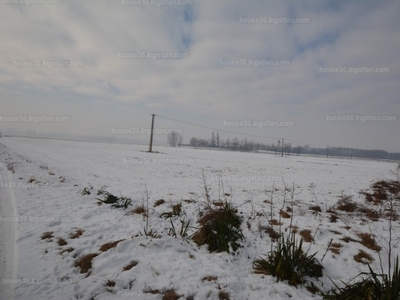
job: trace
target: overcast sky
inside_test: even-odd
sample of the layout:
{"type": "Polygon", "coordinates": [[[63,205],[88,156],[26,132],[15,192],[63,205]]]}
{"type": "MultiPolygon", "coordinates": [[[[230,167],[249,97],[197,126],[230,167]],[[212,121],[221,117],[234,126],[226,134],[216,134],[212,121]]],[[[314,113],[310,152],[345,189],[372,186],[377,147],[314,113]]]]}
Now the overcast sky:
{"type": "MultiPolygon", "coordinates": [[[[20,4],[0,3],[0,117],[0,130],[10,128],[72,134],[113,136],[113,129],[149,127],[151,113],[171,118],[236,132],[243,132],[269,137],[278,137],[315,145],[326,145],[400,151],[400,1],[254,1],[210,0],[154,1],[150,0],[102,1],[41,0],[56,3],[32,3],[40,0],[22,0],[20,4]],[[70,117],[67,122],[24,122],[10,121],[10,116],[29,116],[70,117]],[[282,122],[280,128],[266,122],[282,122]]],[[[212,130],[171,122],[156,117],[156,127],[182,128],[186,143],[193,136],[209,137],[212,130]]],[[[126,137],[147,139],[147,135],[132,134],[126,137]]],[[[222,138],[234,135],[221,131],[222,138]]],[[[277,139],[264,139],[269,144],[277,139]]]]}

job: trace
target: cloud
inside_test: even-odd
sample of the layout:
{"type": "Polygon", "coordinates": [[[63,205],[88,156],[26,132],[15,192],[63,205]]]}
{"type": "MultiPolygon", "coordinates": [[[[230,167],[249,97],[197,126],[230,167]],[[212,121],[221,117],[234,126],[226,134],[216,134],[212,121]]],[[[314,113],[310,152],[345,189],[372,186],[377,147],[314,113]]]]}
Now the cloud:
{"type": "MultiPolygon", "coordinates": [[[[1,5],[0,17],[3,21],[5,33],[0,41],[0,87],[5,93],[5,107],[11,107],[12,96],[18,91],[28,97],[32,90],[38,91],[38,98],[47,93],[57,94],[68,103],[72,96],[83,104],[89,101],[105,101],[109,106],[126,107],[148,114],[153,112],[172,111],[177,115],[202,116],[204,123],[220,124],[226,119],[241,119],[295,121],[296,127],[282,131],[276,128],[275,133],[302,140],[325,144],[329,141],[345,146],[374,147],[382,143],[376,142],[383,133],[396,135],[396,131],[386,123],[370,123],[376,130],[370,131],[366,126],[347,131],[349,135],[339,134],[339,127],[350,128],[354,123],[340,124],[326,123],[326,114],[359,114],[392,115],[399,111],[399,20],[396,14],[400,5],[394,1],[384,1],[378,5],[371,1],[360,4],[351,1],[303,2],[264,1],[260,2],[192,0],[192,5],[124,5],[119,1],[64,1],[60,4],[1,5]],[[329,68],[390,68],[388,73],[323,72],[329,68]],[[72,67],[50,65],[57,62],[82,64],[72,67]],[[48,64],[43,67],[27,67],[23,65],[32,62],[48,64]],[[271,65],[271,61],[286,61],[287,65],[271,65]],[[182,58],[162,58],[175,55],[182,58]],[[303,23],[291,22],[301,18],[303,23]],[[315,132],[316,125],[322,132],[315,132]],[[330,136],[323,133],[325,127],[330,136]],[[130,55],[138,58],[123,58],[130,55]]],[[[390,148],[400,150],[400,142],[390,141],[390,148]]],[[[117,122],[119,112],[115,111],[115,119],[110,118],[108,125],[117,122]]],[[[87,118],[97,123],[94,113],[87,118]]]]}

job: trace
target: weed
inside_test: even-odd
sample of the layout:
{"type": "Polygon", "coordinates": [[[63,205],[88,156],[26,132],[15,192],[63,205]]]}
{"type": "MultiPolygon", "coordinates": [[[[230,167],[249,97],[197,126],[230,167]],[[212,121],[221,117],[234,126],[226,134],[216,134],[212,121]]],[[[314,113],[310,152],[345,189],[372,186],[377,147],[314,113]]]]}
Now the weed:
{"type": "Polygon", "coordinates": [[[192,237],[195,242],[199,245],[207,244],[209,252],[221,252],[225,251],[229,253],[231,248],[235,252],[240,246],[239,241],[245,239],[240,227],[243,220],[237,215],[237,211],[230,202],[225,202],[223,207],[216,209],[209,209],[207,213],[199,220],[201,227],[192,237]]]}
{"type": "Polygon", "coordinates": [[[165,212],[160,215],[160,217],[164,217],[165,219],[170,218],[174,217],[172,216],[177,216],[177,217],[181,216],[183,212],[182,208],[182,204],[180,203],[179,203],[172,206],[172,210],[168,212],[165,212]]]}
{"type": "Polygon", "coordinates": [[[394,270],[392,274],[376,274],[368,264],[369,272],[363,272],[355,277],[366,276],[357,282],[353,283],[347,283],[342,281],[345,287],[340,287],[334,283],[336,289],[331,289],[328,293],[323,295],[325,300],[362,300],[366,299],[377,300],[393,300],[400,299],[400,269],[397,256],[394,270]]]}
{"type": "Polygon", "coordinates": [[[122,208],[126,209],[130,206],[132,205],[132,200],[129,198],[123,196],[119,197],[116,196],[112,194],[105,190],[106,186],[104,186],[98,191],[97,195],[103,195],[104,199],[102,199],[96,198],[96,199],[105,204],[111,204],[112,209],[113,208],[122,208]]]}
{"type": "Polygon", "coordinates": [[[89,185],[83,189],[81,193],[84,197],[84,195],[90,195],[91,193],[92,188],[93,190],[93,186],[89,185]]]}
{"type": "Polygon", "coordinates": [[[253,267],[257,273],[271,275],[277,278],[277,281],[287,280],[290,285],[296,286],[305,282],[304,277],[308,276],[315,278],[322,277],[322,272],[323,268],[322,266],[315,257],[316,253],[309,255],[302,250],[302,238],[298,244],[295,238],[295,234],[290,234],[292,235],[285,238],[282,236],[278,241],[276,248],[267,254],[266,259],[261,258],[253,262],[253,267]]]}

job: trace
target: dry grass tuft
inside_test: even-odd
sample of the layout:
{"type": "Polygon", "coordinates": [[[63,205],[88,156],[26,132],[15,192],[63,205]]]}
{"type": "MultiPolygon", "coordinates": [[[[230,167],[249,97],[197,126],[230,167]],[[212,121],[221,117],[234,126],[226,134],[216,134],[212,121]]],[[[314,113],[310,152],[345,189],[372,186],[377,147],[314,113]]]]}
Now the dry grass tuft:
{"type": "Polygon", "coordinates": [[[49,239],[53,238],[53,232],[49,232],[51,231],[47,232],[46,232],[42,234],[41,239],[49,239]]]}
{"type": "Polygon", "coordinates": [[[259,230],[263,231],[268,234],[270,238],[271,238],[273,242],[280,238],[281,235],[271,227],[269,226],[261,226],[260,224],[259,229],[259,230]]]}
{"type": "Polygon", "coordinates": [[[104,252],[110,250],[108,249],[114,248],[118,245],[117,244],[125,240],[126,239],[122,239],[117,241],[116,241],[103,244],[100,248],[100,251],[104,252]]]}
{"type": "Polygon", "coordinates": [[[362,250],[359,250],[359,253],[356,255],[354,255],[354,259],[355,261],[363,264],[367,264],[372,262],[374,260],[371,255],[370,255],[362,250]]]}
{"type": "Polygon", "coordinates": [[[162,300],[177,300],[182,297],[180,296],[182,295],[178,295],[174,290],[170,289],[170,290],[165,291],[163,294],[162,300]]]}
{"type": "Polygon", "coordinates": [[[156,201],[154,205],[154,207],[160,206],[161,205],[165,203],[165,200],[164,199],[160,199],[156,201]]]}
{"type": "Polygon", "coordinates": [[[57,242],[59,246],[63,246],[67,245],[67,243],[64,238],[59,237],[57,242]]]}
{"type": "Polygon", "coordinates": [[[63,249],[60,253],[61,255],[65,253],[66,252],[70,253],[70,252],[74,251],[74,248],[70,247],[71,248],[63,249]]]}
{"type": "Polygon", "coordinates": [[[112,280],[108,279],[104,284],[104,286],[110,287],[114,287],[116,283],[114,282],[116,281],[112,280]]]}
{"type": "Polygon", "coordinates": [[[84,230],[80,229],[78,229],[74,232],[76,233],[71,233],[69,236],[70,239],[74,239],[78,238],[83,234],[84,230]]]}
{"type": "Polygon", "coordinates": [[[282,225],[282,222],[277,221],[279,220],[273,219],[269,222],[271,225],[279,226],[277,225],[282,225]]]}
{"type": "Polygon", "coordinates": [[[310,206],[309,209],[316,213],[318,212],[322,212],[321,207],[317,205],[313,206],[310,206]]]}
{"type": "Polygon", "coordinates": [[[142,205],[140,206],[139,206],[135,208],[126,214],[126,215],[141,214],[144,216],[146,215],[146,208],[142,205]]]}
{"type": "Polygon", "coordinates": [[[339,255],[340,253],[340,249],[343,245],[339,243],[332,243],[329,249],[329,250],[335,254],[339,255]]]}
{"type": "Polygon", "coordinates": [[[88,273],[89,271],[92,267],[92,260],[99,254],[95,253],[91,253],[83,256],[75,262],[74,266],[80,268],[80,273],[88,273]]]}
{"type": "Polygon", "coordinates": [[[299,233],[305,242],[313,242],[314,240],[311,234],[311,230],[308,230],[306,229],[299,232],[299,233]]]}
{"type": "Polygon", "coordinates": [[[337,219],[339,218],[335,213],[331,213],[330,216],[330,222],[335,223],[336,223],[337,219]]]}
{"type": "Polygon", "coordinates": [[[382,248],[378,245],[377,244],[372,234],[368,233],[357,233],[357,237],[358,235],[361,239],[360,243],[369,249],[379,252],[382,248]]]}
{"type": "Polygon", "coordinates": [[[217,281],[218,277],[216,276],[206,276],[202,278],[202,282],[207,281],[217,281]]]}
{"type": "Polygon", "coordinates": [[[221,300],[230,300],[230,298],[229,293],[228,293],[224,291],[220,291],[218,295],[218,299],[221,300]]]}
{"type": "Polygon", "coordinates": [[[280,210],[279,214],[280,214],[282,218],[288,218],[286,219],[291,218],[291,216],[288,212],[281,210],[280,210]]]}
{"type": "Polygon", "coordinates": [[[137,265],[138,265],[138,261],[134,260],[132,261],[127,265],[123,268],[123,271],[127,271],[131,269],[137,265]]]}

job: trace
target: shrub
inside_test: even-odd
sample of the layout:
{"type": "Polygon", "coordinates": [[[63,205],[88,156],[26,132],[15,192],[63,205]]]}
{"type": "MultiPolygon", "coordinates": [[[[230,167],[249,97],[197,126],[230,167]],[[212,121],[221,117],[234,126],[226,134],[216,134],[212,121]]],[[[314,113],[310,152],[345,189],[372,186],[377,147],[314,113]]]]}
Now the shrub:
{"type": "Polygon", "coordinates": [[[362,272],[357,277],[365,275],[367,276],[355,283],[346,283],[342,281],[345,287],[340,287],[334,283],[336,288],[323,295],[326,300],[360,300],[364,299],[379,300],[395,300],[400,299],[400,270],[398,261],[398,257],[397,257],[393,273],[388,275],[375,273],[369,265],[369,272],[362,272]]]}
{"type": "Polygon", "coordinates": [[[237,210],[233,207],[231,203],[225,202],[223,206],[217,209],[209,209],[207,213],[199,220],[201,227],[193,236],[193,240],[199,245],[207,244],[209,252],[221,252],[225,251],[229,253],[231,248],[234,252],[241,246],[239,241],[245,239],[240,227],[243,220],[237,215],[237,210]]]}
{"type": "Polygon", "coordinates": [[[271,275],[277,278],[277,281],[287,280],[290,285],[296,286],[305,282],[305,277],[307,276],[315,278],[322,277],[322,266],[315,257],[316,253],[309,255],[302,250],[302,238],[298,244],[293,233],[286,238],[282,236],[277,242],[276,249],[271,251],[267,254],[266,259],[262,258],[253,262],[253,267],[257,273],[271,275]]]}
{"type": "Polygon", "coordinates": [[[119,197],[116,196],[112,194],[105,190],[104,186],[98,191],[98,195],[103,195],[104,199],[95,198],[105,204],[111,204],[112,209],[113,208],[122,208],[126,209],[130,206],[132,205],[132,200],[129,198],[123,196],[119,197]]]}

